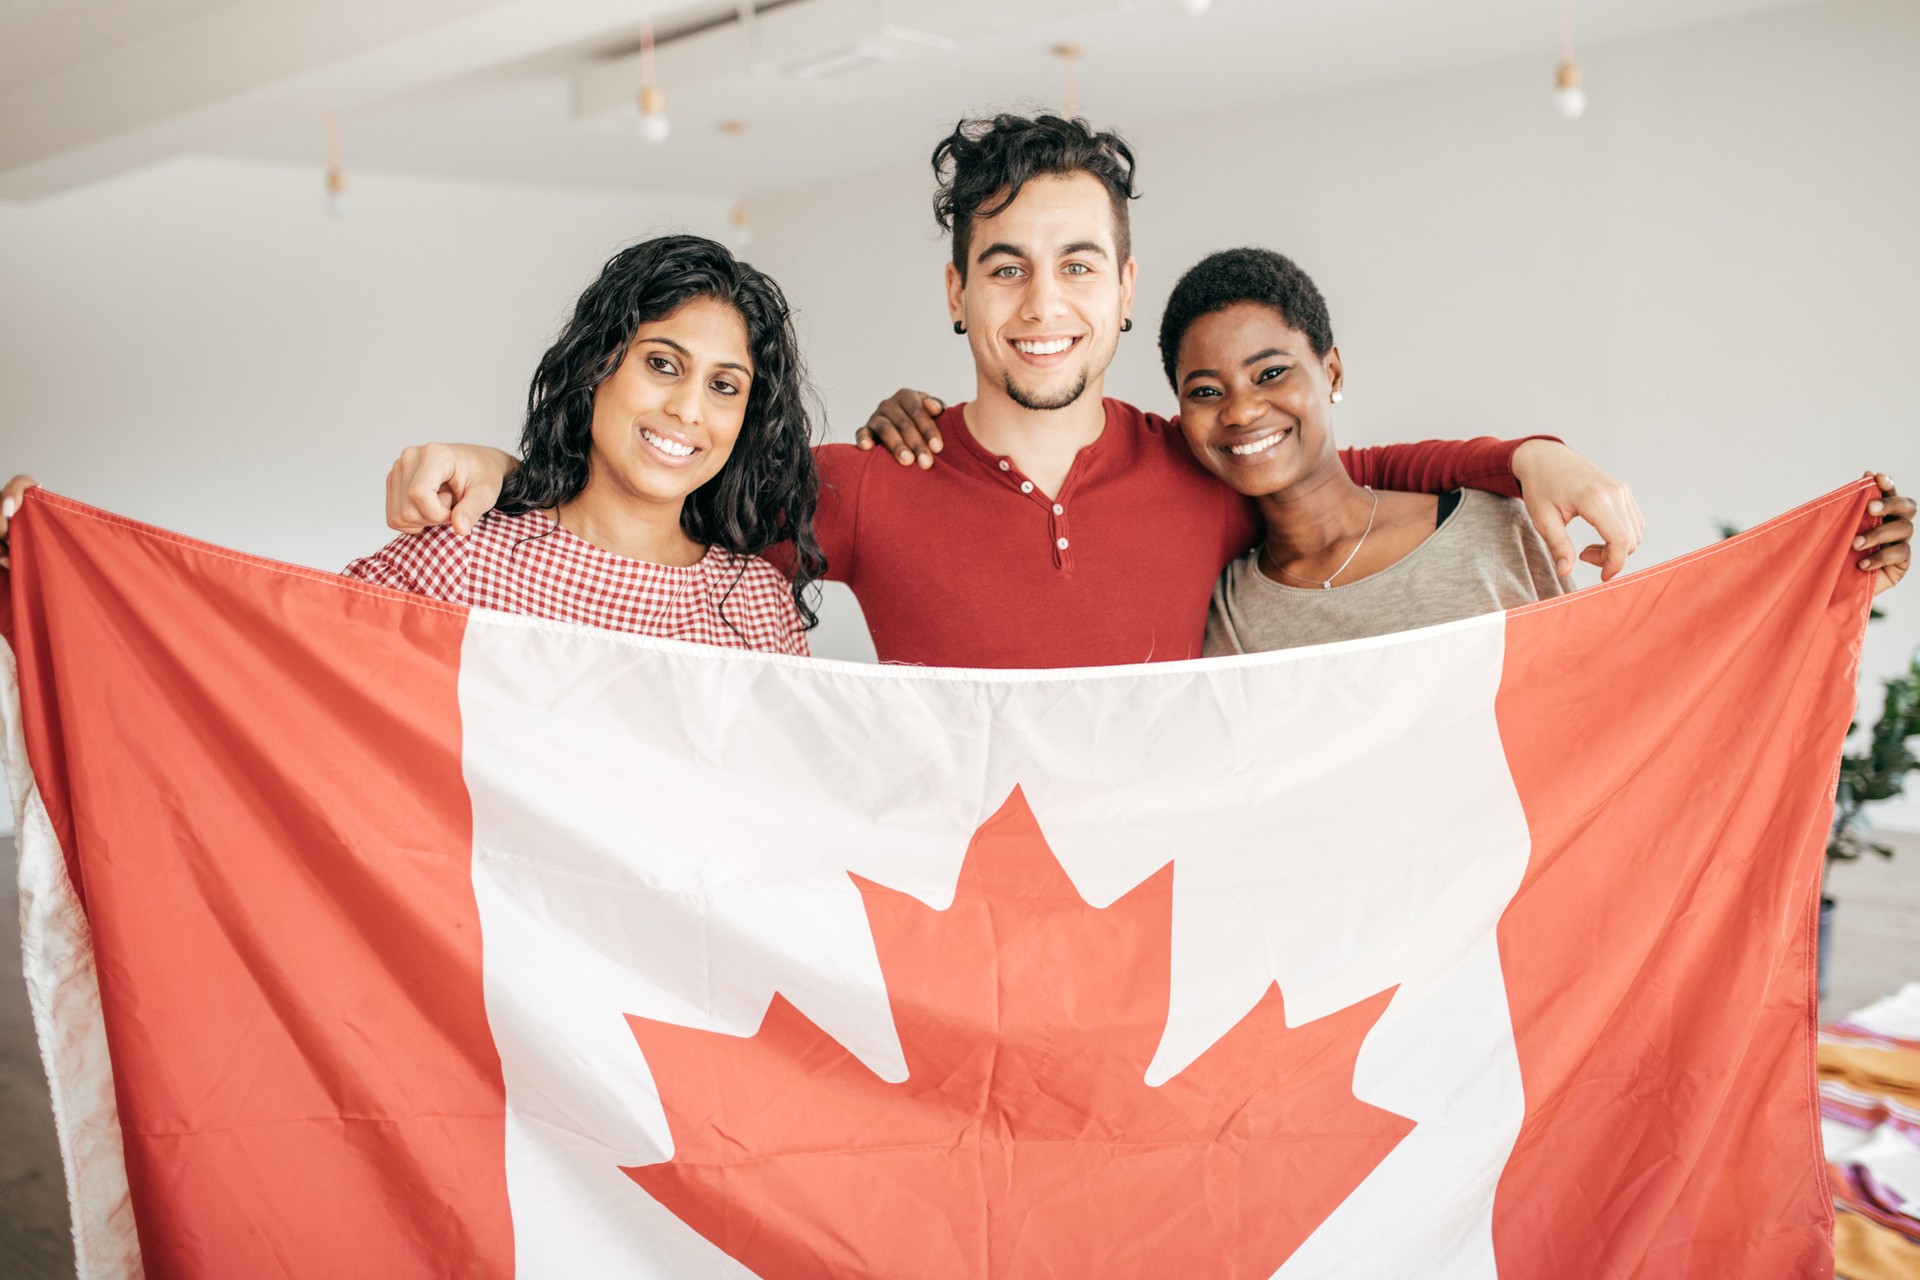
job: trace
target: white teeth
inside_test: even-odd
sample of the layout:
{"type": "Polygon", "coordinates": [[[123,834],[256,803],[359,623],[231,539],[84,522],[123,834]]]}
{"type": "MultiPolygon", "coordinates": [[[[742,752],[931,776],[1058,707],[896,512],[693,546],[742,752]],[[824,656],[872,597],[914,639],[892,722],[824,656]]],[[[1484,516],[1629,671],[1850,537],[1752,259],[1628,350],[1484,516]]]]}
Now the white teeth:
{"type": "Polygon", "coordinates": [[[1016,340],[1014,344],[1019,351],[1030,355],[1046,355],[1057,354],[1070,348],[1075,340],[1070,337],[1042,342],[1016,340]]]}
{"type": "Polygon", "coordinates": [[[694,447],[664,438],[642,427],[640,433],[647,442],[668,455],[676,457],[689,457],[696,451],[694,447]]]}
{"type": "Polygon", "coordinates": [[[1244,444],[1229,447],[1228,452],[1236,456],[1250,456],[1265,452],[1280,443],[1287,433],[1284,429],[1244,444]]]}

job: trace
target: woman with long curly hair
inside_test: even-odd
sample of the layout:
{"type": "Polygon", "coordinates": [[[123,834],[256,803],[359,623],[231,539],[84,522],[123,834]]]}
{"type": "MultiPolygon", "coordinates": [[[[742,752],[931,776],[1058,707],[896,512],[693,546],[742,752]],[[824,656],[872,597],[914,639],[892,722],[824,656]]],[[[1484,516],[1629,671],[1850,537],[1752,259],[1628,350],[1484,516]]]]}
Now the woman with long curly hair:
{"type": "Polygon", "coordinates": [[[344,570],[353,577],[459,603],[688,641],[806,655],[806,632],[816,621],[810,589],[826,568],[812,529],[817,496],[803,368],[787,305],[778,285],[711,239],[674,234],[639,243],[615,255],[579,299],[565,330],[542,357],[531,383],[519,462],[497,505],[465,533],[446,525],[403,536],[344,570]],[[760,557],[775,544],[790,544],[791,575],[760,557]]]}

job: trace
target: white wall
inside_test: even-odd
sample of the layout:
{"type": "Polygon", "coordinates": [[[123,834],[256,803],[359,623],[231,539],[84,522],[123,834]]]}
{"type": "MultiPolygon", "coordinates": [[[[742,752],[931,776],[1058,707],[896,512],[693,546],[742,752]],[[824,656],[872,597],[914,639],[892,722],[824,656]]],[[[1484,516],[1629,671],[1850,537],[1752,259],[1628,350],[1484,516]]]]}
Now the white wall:
{"type": "Polygon", "coordinates": [[[37,204],[0,206],[0,470],[30,472],[60,492],[177,530],[276,558],[333,569],[385,541],[383,476],[399,446],[422,439],[465,438],[513,445],[531,370],[579,292],[613,250],[657,230],[724,226],[723,201],[661,203],[609,194],[353,174],[345,217],[326,211],[318,170],[230,160],[183,159],[37,204]]]}
{"type": "MultiPolygon", "coordinates": [[[[1158,121],[1140,118],[1148,98],[1083,105],[1091,117],[1123,127],[1137,147],[1143,196],[1133,210],[1142,304],[1109,380],[1109,392],[1164,411],[1170,405],[1153,338],[1165,297],[1180,271],[1210,250],[1248,242],[1282,249],[1312,272],[1329,298],[1348,378],[1339,424],[1345,442],[1544,431],[1561,435],[1634,484],[1652,525],[1638,563],[1650,564],[1711,540],[1716,518],[1751,525],[1876,467],[1920,492],[1920,254],[1914,245],[1920,196],[1920,6],[1895,1],[1814,5],[1583,52],[1592,109],[1576,124],[1559,120],[1549,105],[1550,57],[1273,105],[1257,113],[1158,121]]],[[[964,340],[951,336],[939,282],[946,247],[933,233],[926,167],[759,203],[755,256],[799,302],[815,372],[841,438],[863,422],[877,396],[905,382],[958,400],[973,388],[964,340]]],[[[1920,637],[1920,579],[1891,595],[1864,651],[1863,684],[1901,668],[1920,637]]],[[[1920,802],[1880,821],[1920,827],[1920,802]]]]}

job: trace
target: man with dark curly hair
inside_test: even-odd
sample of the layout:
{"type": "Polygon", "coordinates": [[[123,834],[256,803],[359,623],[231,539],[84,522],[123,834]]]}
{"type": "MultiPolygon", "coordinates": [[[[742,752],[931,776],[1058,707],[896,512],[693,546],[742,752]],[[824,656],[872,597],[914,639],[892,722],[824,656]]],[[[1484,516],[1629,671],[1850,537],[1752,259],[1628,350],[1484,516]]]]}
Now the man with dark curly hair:
{"type": "MultiPolygon", "coordinates": [[[[880,406],[856,440],[928,473],[919,484],[894,476],[876,452],[866,469],[822,501],[852,506],[857,522],[823,514],[823,530],[852,525],[862,530],[845,576],[860,597],[876,638],[919,651],[955,648],[931,633],[941,619],[969,634],[967,652],[1047,650],[1050,665],[1196,656],[1194,623],[1221,568],[1254,545],[1260,524],[1249,504],[1197,466],[1172,423],[1101,395],[1104,375],[1131,320],[1136,275],[1129,216],[1136,162],[1124,139],[1079,120],[1004,115],[962,122],[934,151],[936,220],[952,239],[946,284],[953,329],[967,340],[976,370],[975,399],[949,409],[907,390],[880,406]],[[925,521],[926,535],[885,538],[873,528],[878,511],[884,528],[925,521]],[[1032,614],[1009,603],[1009,596],[1046,602],[1032,614]],[[929,546],[951,541],[957,555],[929,554],[929,546]],[[1052,638],[1022,634],[1033,625],[1052,638]]],[[[1359,483],[1436,493],[1463,485],[1515,496],[1517,460],[1547,524],[1573,506],[1603,528],[1614,551],[1609,577],[1638,538],[1638,514],[1624,488],[1554,441],[1511,443],[1483,440],[1344,452],[1342,458],[1359,483]],[[1567,478],[1585,491],[1539,498],[1567,478]]],[[[831,567],[836,547],[822,534],[831,567]]]]}
{"type": "MultiPolygon", "coordinates": [[[[1003,115],[961,122],[934,150],[936,218],[953,239],[945,281],[953,330],[969,344],[977,375],[974,401],[945,409],[916,392],[902,392],[877,412],[853,445],[821,445],[816,454],[823,487],[815,526],[831,578],[847,583],[859,599],[881,660],[970,667],[1053,667],[1116,664],[1199,657],[1212,584],[1223,566],[1254,545],[1260,522],[1251,505],[1198,466],[1169,422],[1102,395],[1104,375],[1131,320],[1135,277],[1128,213],[1135,194],[1133,154],[1122,138],[1076,119],[1003,115]]],[[[1586,516],[1607,539],[1609,575],[1639,539],[1640,517],[1626,488],[1554,440],[1481,440],[1346,451],[1342,458],[1360,483],[1428,493],[1470,486],[1527,498],[1538,522],[1586,516]]],[[[404,531],[439,523],[469,524],[493,504],[513,459],[496,450],[434,444],[406,452],[389,477],[389,524],[404,531]]]]}

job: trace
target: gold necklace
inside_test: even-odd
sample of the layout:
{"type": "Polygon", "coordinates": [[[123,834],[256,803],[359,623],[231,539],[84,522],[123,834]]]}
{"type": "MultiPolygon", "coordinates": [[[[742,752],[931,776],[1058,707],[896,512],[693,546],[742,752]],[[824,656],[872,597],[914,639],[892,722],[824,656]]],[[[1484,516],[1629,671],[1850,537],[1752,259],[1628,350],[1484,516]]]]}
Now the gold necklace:
{"type": "Polygon", "coordinates": [[[1276,572],[1297,582],[1306,583],[1324,590],[1331,589],[1333,583],[1351,564],[1373,528],[1378,506],[1378,494],[1370,486],[1364,486],[1371,495],[1373,500],[1366,526],[1351,552],[1335,572],[1323,581],[1315,580],[1292,574],[1281,568],[1276,559],[1274,566],[1276,572]]]}

